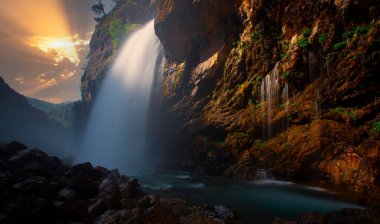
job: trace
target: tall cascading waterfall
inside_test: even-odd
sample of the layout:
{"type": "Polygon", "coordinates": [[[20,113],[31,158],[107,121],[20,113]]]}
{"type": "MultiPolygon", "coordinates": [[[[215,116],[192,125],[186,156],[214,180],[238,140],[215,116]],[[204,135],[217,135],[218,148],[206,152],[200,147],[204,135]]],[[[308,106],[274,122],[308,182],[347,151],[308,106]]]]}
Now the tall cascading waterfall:
{"type": "Polygon", "coordinates": [[[280,91],[281,85],[279,77],[279,62],[277,62],[273,70],[273,74],[269,74],[263,79],[261,83],[260,94],[260,98],[262,106],[263,122],[263,140],[270,139],[274,134],[272,129],[274,125],[272,124],[273,118],[273,113],[275,109],[279,108],[280,104],[284,105],[286,114],[283,122],[279,122],[284,124],[279,124],[275,126],[286,126],[284,127],[278,127],[281,129],[286,129],[288,126],[288,108],[289,102],[288,89],[288,85],[289,84],[285,83],[280,96],[280,91]],[[265,107],[265,102],[268,104],[265,107]]]}
{"type": "Polygon", "coordinates": [[[148,113],[157,62],[161,47],[160,43],[155,34],[154,27],[154,21],[152,20],[146,25],[131,35],[123,46],[107,76],[104,80],[93,107],[80,150],[75,160],[75,163],[89,161],[95,165],[104,166],[108,168],[118,168],[124,173],[129,175],[137,174],[143,169],[148,169],[145,152],[149,142],[148,135],[148,113]]]}

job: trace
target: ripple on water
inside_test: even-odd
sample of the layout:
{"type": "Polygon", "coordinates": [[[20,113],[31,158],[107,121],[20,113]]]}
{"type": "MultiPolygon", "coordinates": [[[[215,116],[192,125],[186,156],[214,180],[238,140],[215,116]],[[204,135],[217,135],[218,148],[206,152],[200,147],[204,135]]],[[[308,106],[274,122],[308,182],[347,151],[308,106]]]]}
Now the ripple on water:
{"type": "Polygon", "coordinates": [[[164,190],[171,189],[173,186],[171,184],[165,183],[153,183],[155,184],[150,185],[152,184],[142,184],[142,187],[145,188],[153,190],[164,190]]]}
{"type": "Polygon", "coordinates": [[[322,192],[330,193],[331,194],[335,194],[335,192],[330,191],[326,189],[319,187],[307,186],[303,187],[308,190],[322,192]]]}
{"type": "Polygon", "coordinates": [[[251,182],[251,183],[259,185],[293,185],[294,183],[289,181],[285,181],[271,180],[258,180],[251,182]]]}
{"type": "Polygon", "coordinates": [[[174,178],[181,179],[190,179],[190,176],[188,175],[177,175],[175,176],[174,177],[174,178]]]}
{"type": "Polygon", "coordinates": [[[190,183],[192,184],[188,184],[187,187],[190,188],[194,188],[199,189],[200,188],[204,188],[206,185],[202,183],[190,183]]]}

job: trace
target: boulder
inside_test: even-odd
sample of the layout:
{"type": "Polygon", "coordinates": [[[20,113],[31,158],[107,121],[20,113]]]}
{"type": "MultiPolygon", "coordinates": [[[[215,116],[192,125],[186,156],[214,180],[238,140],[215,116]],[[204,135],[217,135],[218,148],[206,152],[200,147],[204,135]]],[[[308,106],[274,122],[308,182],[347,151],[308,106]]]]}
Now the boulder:
{"type": "Polygon", "coordinates": [[[0,147],[0,155],[4,157],[8,158],[15,155],[17,153],[23,150],[27,149],[27,146],[18,142],[12,141],[14,142],[12,142],[8,144],[4,144],[1,146],[0,147]]]}
{"type": "Polygon", "coordinates": [[[88,205],[85,201],[77,200],[66,200],[62,202],[55,202],[56,209],[60,220],[67,222],[81,221],[85,218],[88,213],[88,205]]]}
{"type": "Polygon", "coordinates": [[[335,212],[329,213],[326,218],[327,219],[327,223],[350,224],[358,224],[356,223],[365,224],[375,224],[374,219],[372,219],[367,210],[358,209],[350,208],[346,208],[348,209],[343,209],[335,212]]]}
{"type": "Polygon", "coordinates": [[[105,207],[110,208],[108,209],[115,208],[119,208],[120,206],[120,201],[121,197],[120,190],[117,180],[111,175],[110,175],[101,182],[99,186],[99,197],[103,199],[105,207]]]}
{"type": "Polygon", "coordinates": [[[302,214],[297,218],[297,224],[323,224],[324,222],[324,216],[322,214],[315,212],[306,212],[302,214]]]}
{"type": "Polygon", "coordinates": [[[4,210],[1,218],[0,222],[6,224],[15,224],[13,223],[22,224],[36,223],[45,224],[52,223],[56,218],[56,211],[54,206],[52,202],[44,199],[34,198],[25,198],[21,197],[8,205],[4,210]]]}
{"type": "Polygon", "coordinates": [[[76,198],[76,194],[74,190],[68,187],[67,187],[63,189],[58,192],[57,197],[58,200],[62,200],[62,201],[75,199],[76,198]]]}
{"type": "Polygon", "coordinates": [[[215,209],[216,214],[221,218],[226,220],[231,219],[235,218],[234,217],[234,214],[232,210],[223,205],[218,205],[214,207],[215,209]]]}

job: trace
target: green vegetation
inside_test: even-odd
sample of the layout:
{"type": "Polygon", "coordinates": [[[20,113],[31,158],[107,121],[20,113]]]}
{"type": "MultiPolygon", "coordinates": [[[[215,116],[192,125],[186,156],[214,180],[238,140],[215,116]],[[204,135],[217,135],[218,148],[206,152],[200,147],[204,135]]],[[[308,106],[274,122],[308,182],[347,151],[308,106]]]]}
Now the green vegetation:
{"type": "Polygon", "coordinates": [[[351,30],[344,33],[343,33],[342,37],[344,40],[344,41],[337,43],[333,45],[333,49],[334,51],[338,51],[346,47],[351,38],[352,38],[355,36],[367,34],[370,28],[370,25],[360,25],[362,26],[357,26],[355,27],[351,30]]]}
{"type": "Polygon", "coordinates": [[[265,147],[265,143],[264,142],[263,143],[261,139],[257,139],[254,143],[254,145],[256,145],[259,149],[263,149],[265,147]]]}
{"type": "Polygon", "coordinates": [[[251,97],[248,102],[248,105],[251,107],[255,106],[254,105],[253,100],[251,97]]]}
{"type": "Polygon", "coordinates": [[[284,52],[282,52],[281,51],[280,56],[282,60],[286,60],[288,58],[288,54],[284,52]]]}
{"type": "Polygon", "coordinates": [[[288,72],[284,72],[281,76],[284,80],[287,79],[287,78],[289,74],[288,72]]]}
{"type": "Polygon", "coordinates": [[[72,127],[73,125],[73,121],[74,117],[73,110],[74,102],[65,103],[59,104],[55,104],[47,102],[32,98],[27,98],[28,101],[31,106],[46,113],[48,115],[49,119],[56,121],[60,123],[65,127],[72,127]]]}
{"type": "Polygon", "coordinates": [[[347,46],[347,42],[341,42],[333,45],[333,49],[334,51],[338,51],[346,47],[347,46]]]}
{"type": "Polygon", "coordinates": [[[296,107],[298,105],[296,101],[294,101],[290,104],[292,107],[296,107]]]}
{"type": "Polygon", "coordinates": [[[369,31],[370,27],[370,25],[364,25],[360,26],[356,26],[354,29],[355,34],[365,34],[369,31]]]}
{"type": "Polygon", "coordinates": [[[297,46],[301,48],[305,48],[309,46],[310,44],[309,40],[304,36],[303,35],[299,37],[298,36],[297,42],[297,46]]]}
{"type": "Polygon", "coordinates": [[[345,39],[348,39],[353,37],[355,33],[354,31],[348,31],[344,33],[343,33],[342,37],[345,39]]]}
{"type": "Polygon", "coordinates": [[[286,149],[290,148],[290,144],[287,140],[286,143],[285,141],[283,145],[286,149]]]}
{"type": "Polygon", "coordinates": [[[288,54],[287,53],[289,49],[289,40],[285,39],[281,41],[280,40],[281,47],[282,51],[281,49],[280,56],[282,60],[286,60],[288,58],[288,54]]]}
{"type": "Polygon", "coordinates": [[[310,29],[306,29],[301,32],[301,35],[305,37],[309,37],[311,33],[312,30],[309,28],[310,29]]]}
{"type": "Polygon", "coordinates": [[[378,132],[380,132],[380,121],[376,121],[373,126],[374,126],[373,129],[373,131],[378,132]]]}
{"type": "Polygon", "coordinates": [[[123,24],[120,20],[112,18],[109,22],[109,28],[108,32],[111,37],[114,49],[118,47],[121,40],[127,36],[132,32],[140,27],[140,25],[138,24],[125,23],[123,24]]]}
{"type": "Polygon", "coordinates": [[[319,35],[318,40],[319,43],[322,44],[327,40],[328,36],[328,34],[327,33],[323,33],[319,35]]]}
{"type": "Polygon", "coordinates": [[[225,145],[225,140],[218,140],[220,141],[215,141],[215,144],[221,146],[225,145]]]}
{"type": "Polygon", "coordinates": [[[255,31],[251,33],[251,39],[254,41],[258,40],[262,37],[262,33],[259,29],[258,31],[255,31]]]}
{"type": "Polygon", "coordinates": [[[177,87],[181,80],[185,69],[185,63],[183,63],[179,65],[174,73],[174,77],[173,84],[176,88],[177,87]]]}
{"type": "Polygon", "coordinates": [[[369,29],[370,29],[370,25],[360,25],[362,26],[357,26],[352,29],[352,30],[346,32],[341,36],[345,39],[348,39],[353,37],[355,35],[363,35],[367,33],[368,33],[369,29]]]}
{"type": "Polygon", "coordinates": [[[348,108],[346,108],[338,106],[334,111],[339,114],[344,118],[345,118],[349,121],[350,120],[355,121],[357,118],[356,112],[348,108]]]}

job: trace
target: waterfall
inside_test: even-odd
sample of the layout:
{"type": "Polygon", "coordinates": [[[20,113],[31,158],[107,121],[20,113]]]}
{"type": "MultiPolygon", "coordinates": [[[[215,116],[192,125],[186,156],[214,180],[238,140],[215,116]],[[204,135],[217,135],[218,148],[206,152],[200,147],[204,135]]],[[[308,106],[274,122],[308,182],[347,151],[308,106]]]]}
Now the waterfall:
{"type": "Polygon", "coordinates": [[[256,180],[270,180],[274,178],[268,173],[269,172],[265,169],[257,169],[256,172],[256,180]]]}
{"type": "Polygon", "coordinates": [[[279,62],[277,62],[273,70],[273,74],[269,74],[262,80],[260,90],[260,98],[262,106],[263,124],[263,140],[269,139],[275,134],[279,131],[286,130],[289,125],[289,104],[288,83],[284,83],[280,96],[281,85],[279,77],[279,62]],[[276,124],[273,124],[273,114],[275,110],[279,108],[281,104],[284,106],[285,111],[285,115],[283,119],[276,124]],[[265,102],[268,104],[265,107],[265,102]]]}
{"type": "Polygon", "coordinates": [[[279,92],[279,83],[278,70],[279,62],[277,62],[274,69],[273,76],[270,75],[270,74],[265,77],[262,81],[260,91],[260,96],[263,107],[263,139],[268,139],[271,137],[272,133],[271,123],[272,117],[272,111],[273,107],[277,105],[277,101],[279,92]],[[267,107],[263,106],[265,101],[267,101],[267,107]]]}
{"type": "Polygon", "coordinates": [[[95,165],[100,165],[109,168],[118,168],[128,175],[132,174],[136,174],[143,169],[148,168],[146,160],[145,151],[149,143],[147,136],[148,127],[147,122],[157,61],[161,49],[159,40],[155,35],[153,19],[146,25],[131,35],[122,47],[111,68],[103,82],[92,109],[89,120],[81,147],[75,159],[75,163],[89,161],[95,165]]]}
{"type": "Polygon", "coordinates": [[[314,53],[313,51],[309,51],[308,54],[309,70],[309,81],[310,83],[314,81],[315,77],[316,70],[317,58],[316,58],[314,53]]]}

